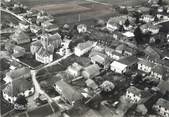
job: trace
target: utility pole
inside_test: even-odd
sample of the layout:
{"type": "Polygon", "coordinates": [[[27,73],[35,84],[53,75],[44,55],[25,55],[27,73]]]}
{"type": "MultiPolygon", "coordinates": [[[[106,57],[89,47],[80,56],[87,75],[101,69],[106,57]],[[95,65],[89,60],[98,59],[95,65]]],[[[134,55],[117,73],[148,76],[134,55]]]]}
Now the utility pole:
{"type": "Polygon", "coordinates": [[[78,22],[82,21],[81,20],[81,16],[82,15],[78,14],[78,22]]]}

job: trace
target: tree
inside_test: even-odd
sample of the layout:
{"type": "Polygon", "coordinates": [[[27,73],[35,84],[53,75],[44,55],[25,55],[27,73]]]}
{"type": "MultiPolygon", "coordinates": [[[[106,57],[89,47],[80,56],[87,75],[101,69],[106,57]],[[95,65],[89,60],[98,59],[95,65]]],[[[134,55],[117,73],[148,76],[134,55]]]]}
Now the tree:
{"type": "Polygon", "coordinates": [[[127,18],[124,24],[127,28],[130,24],[130,22],[128,18],[127,18]]]}
{"type": "Polygon", "coordinates": [[[163,4],[163,0],[159,0],[158,3],[158,5],[162,6],[163,4]]]}
{"type": "Polygon", "coordinates": [[[102,86],[100,86],[103,91],[108,92],[112,91],[115,87],[115,86],[112,82],[108,81],[104,81],[101,85],[102,86]]]}
{"type": "Polygon", "coordinates": [[[143,40],[143,38],[142,40],[143,36],[142,32],[140,28],[140,26],[139,26],[134,30],[134,34],[135,38],[137,44],[141,44],[143,40]]]}
{"type": "Polygon", "coordinates": [[[24,95],[19,95],[14,103],[14,109],[18,111],[21,111],[26,110],[26,106],[28,102],[25,97],[24,95]]]}
{"type": "Polygon", "coordinates": [[[21,105],[25,105],[23,106],[27,105],[28,101],[26,99],[24,95],[19,95],[16,100],[15,103],[16,104],[21,105]]]}
{"type": "Polygon", "coordinates": [[[154,18],[154,21],[157,22],[159,21],[158,16],[157,18],[157,14],[154,18]]]}

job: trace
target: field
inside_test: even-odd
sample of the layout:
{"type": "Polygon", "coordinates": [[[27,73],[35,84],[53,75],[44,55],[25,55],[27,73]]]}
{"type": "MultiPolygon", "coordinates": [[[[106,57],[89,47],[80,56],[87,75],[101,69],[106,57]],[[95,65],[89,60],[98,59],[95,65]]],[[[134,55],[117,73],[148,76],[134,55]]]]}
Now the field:
{"type": "Polygon", "coordinates": [[[84,0],[15,0],[17,1],[24,4],[25,5],[29,7],[33,7],[38,5],[42,6],[41,5],[53,4],[57,4],[69,2],[76,1],[86,1],[84,0]]]}
{"type": "Polygon", "coordinates": [[[70,13],[74,12],[72,13],[79,12],[84,12],[90,10],[89,8],[81,6],[77,4],[71,2],[68,4],[56,4],[42,5],[44,6],[41,5],[33,7],[33,9],[41,10],[46,9],[44,10],[48,11],[48,13],[56,15],[57,14],[63,14],[70,13]]]}

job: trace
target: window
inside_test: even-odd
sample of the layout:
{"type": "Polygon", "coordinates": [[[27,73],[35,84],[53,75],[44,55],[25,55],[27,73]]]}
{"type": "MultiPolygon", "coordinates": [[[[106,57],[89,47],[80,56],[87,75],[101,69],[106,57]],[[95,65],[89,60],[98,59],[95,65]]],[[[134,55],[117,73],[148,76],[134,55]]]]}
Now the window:
{"type": "Polygon", "coordinates": [[[11,102],[11,99],[8,99],[9,102],[11,102]]]}
{"type": "Polygon", "coordinates": [[[33,93],[30,91],[29,94],[30,95],[33,93]]]}

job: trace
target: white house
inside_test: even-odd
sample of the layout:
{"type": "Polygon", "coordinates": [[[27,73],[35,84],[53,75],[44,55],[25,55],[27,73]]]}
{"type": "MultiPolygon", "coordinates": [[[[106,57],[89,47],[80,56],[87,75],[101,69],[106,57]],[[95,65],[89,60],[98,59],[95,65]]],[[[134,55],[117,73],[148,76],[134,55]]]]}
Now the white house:
{"type": "Polygon", "coordinates": [[[127,98],[130,102],[134,103],[138,103],[141,99],[141,90],[133,86],[131,86],[127,89],[126,94],[126,100],[127,98]]]}
{"type": "Polygon", "coordinates": [[[10,83],[6,84],[6,87],[3,89],[2,90],[3,98],[10,103],[14,103],[16,100],[18,95],[25,95],[23,96],[28,97],[32,95],[33,95],[34,91],[35,91],[34,88],[32,81],[25,78],[21,78],[23,79],[17,79],[13,81],[10,83]]]}
{"type": "Polygon", "coordinates": [[[24,31],[25,31],[29,28],[29,24],[25,22],[20,22],[19,24],[19,28],[24,31]]]}
{"type": "Polygon", "coordinates": [[[154,17],[150,15],[142,15],[144,16],[140,19],[143,21],[147,23],[152,22],[154,21],[154,17]]]}
{"type": "Polygon", "coordinates": [[[18,95],[25,95],[23,96],[27,97],[33,94],[34,92],[34,88],[31,78],[30,69],[28,68],[21,68],[13,70],[12,70],[6,74],[6,77],[4,79],[6,82],[5,88],[2,89],[2,91],[4,99],[11,103],[15,103],[14,102],[16,99],[18,95]]]}
{"type": "Polygon", "coordinates": [[[74,48],[74,52],[76,56],[81,56],[88,52],[94,47],[95,47],[97,42],[87,41],[88,42],[80,43],[74,48]]]}
{"type": "Polygon", "coordinates": [[[138,70],[148,73],[150,73],[152,69],[155,64],[150,62],[146,60],[139,60],[138,63],[138,70]]]}
{"type": "Polygon", "coordinates": [[[83,24],[79,24],[77,27],[77,31],[80,33],[84,33],[87,32],[87,25],[83,24]]]}
{"type": "Polygon", "coordinates": [[[166,70],[168,69],[161,65],[156,65],[152,68],[150,76],[154,78],[159,80],[163,80],[168,77],[169,72],[166,70]]]}
{"type": "Polygon", "coordinates": [[[117,61],[115,61],[111,63],[111,70],[118,73],[122,74],[122,73],[126,72],[127,65],[124,64],[117,61]]]}
{"type": "Polygon", "coordinates": [[[157,113],[163,117],[169,117],[169,101],[165,99],[162,98],[158,99],[158,100],[154,106],[153,107],[153,108],[157,113]]]}
{"type": "Polygon", "coordinates": [[[137,58],[133,56],[128,56],[130,57],[126,57],[118,60],[113,61],[110,66],[111,66],[111,70],[117,73],[121,73],[120,74],[128,72],[136,67],[137,62],[137,58]]]}
{"type": "Polygon", "coordinates": [[[67,72],[73,76],[75,77],[79,76],[82,69],[82,66],[77,63],[73,63],[72,65],[67,68],[67,72]]]}
{"type": "Polygon", "coordinates": [[[118,29],[119,28],[118,24],[113,22],[111,18],[110,18],[107,23],[106,26],[107,29],[112,32],[118,29]]]}

